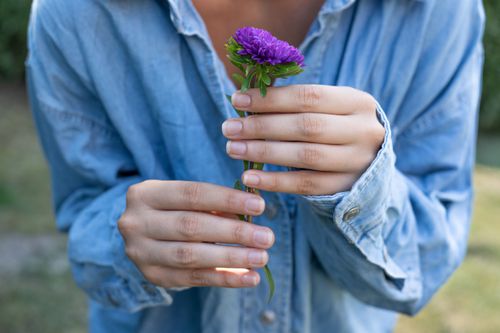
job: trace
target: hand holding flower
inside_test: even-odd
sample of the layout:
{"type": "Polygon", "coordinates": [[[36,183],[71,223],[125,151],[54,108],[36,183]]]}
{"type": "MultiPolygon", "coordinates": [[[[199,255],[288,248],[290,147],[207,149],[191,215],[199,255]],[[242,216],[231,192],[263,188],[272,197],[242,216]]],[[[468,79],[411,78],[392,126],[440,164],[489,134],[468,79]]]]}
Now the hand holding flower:
{"type": "Polygon", "coordinates": [[[247,170],[241,178],[246,186],[269,191],[314,195],[325,195],[348,190],[374,159],[386,134],[376,115],[376,101],[368,94],[352,88],[316,85],[294,85],[286,87],[269,88],[266,97],[261,97],[257,89],[251,89],[243,93],[238,92],[231,97],[235,108],[253,114],[249,117],[227,120],[223,125],[223,134],[230,140],[227,145],[227,152],[232,158],[292,167],[302,169],[297,171],[283,172],[267,172],[259,170],[247,170]]]}

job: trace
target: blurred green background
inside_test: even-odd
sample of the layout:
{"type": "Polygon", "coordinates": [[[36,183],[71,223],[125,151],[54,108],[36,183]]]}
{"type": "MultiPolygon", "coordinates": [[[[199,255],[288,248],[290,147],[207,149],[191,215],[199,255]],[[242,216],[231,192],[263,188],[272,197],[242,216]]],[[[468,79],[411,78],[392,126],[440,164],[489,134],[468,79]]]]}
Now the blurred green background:
{"type": "MultiPolygon", "coordinates": [[[[73,283],[65,253],[65,236],[56,233],[50,207],[50,195],[48,171],[39,147],[28,107],[22,79],[25,54],[25,38],[30,0],[0,0],[0,237],[0,332],[10,333],[25,332],[86,332],[86,298],[73,283]]],[[[414,318],[402,317],[397,328],[398,333],[415,332],[500,332],[500,241],[500,98],[500,0],[485,0],[488,21],[485,38],[486,56],[483,97],[480,116],[480,133],[477,152],[478,164],[476,170],[476,205],[468,253],[464,263],[424,310],[414,318]]]]}

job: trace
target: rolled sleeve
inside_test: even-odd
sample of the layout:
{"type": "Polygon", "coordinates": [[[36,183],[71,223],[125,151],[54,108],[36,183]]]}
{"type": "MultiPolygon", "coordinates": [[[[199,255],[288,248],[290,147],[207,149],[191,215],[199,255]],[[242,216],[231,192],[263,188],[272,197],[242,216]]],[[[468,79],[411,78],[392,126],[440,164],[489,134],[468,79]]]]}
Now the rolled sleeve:
{"type": "Polygon", "coordinates": [[[389,121],[379,105],[377,112],[386,130],[385,139],[375,159],[349,191],[327,196],[301,196],[298,220],[305,224],[304,229],[313,250],[328,275],[338,284],[367,304],[413,315],[420,310],[463,260],[465,255],[472,208],[472,179],[476,130],[476,117],[480,92],[480,80],[483,55],[481,45],[476,40],[474,46],[464,54],[462,64],[439,93],[440,97],[425,106],[421,114],[411,126],[399,134],[394,145],[389,121]]]}
{"type": "Polygon", "coordinates": [[[108,307],[118,308],[133,312],[149,307],[161,305],[169,305],[173,302],[171,295],[164,289],[156,286],[147,281],[136,267],[125,254],[123,239],[117,227],[117,222],[125,209],[125,194],[128,187],[139,180],[132,179],[117,186],[98,197],[83,211],[76,218],[69,232],[69,257],[76,282],[91,298],[108,307]]]}
{"type": "Polygon", "coordinates": [[[368,168],[356,182],[348,192],[343,192],[332,195],[312,196],[303,196],[313,207],[318,214],[326,219],[322,222],[325,227],[340,230],[347,241],[357,247],[368,261],[382,268],[386,275],[392,279],[396,286],[402,289],[404,280],[408,275],[389,257],[381,233],[384,223],[390,223],[384,217],[388,207],[393,199],[392,193],[397,193],[394,199],[406,197],[408,190],[405,183],[398,181],[391,135],[391,128],[388,120],[380,105],[377,105],[377,117],[385,129],[385,137],[376,157],[368,168]]]}

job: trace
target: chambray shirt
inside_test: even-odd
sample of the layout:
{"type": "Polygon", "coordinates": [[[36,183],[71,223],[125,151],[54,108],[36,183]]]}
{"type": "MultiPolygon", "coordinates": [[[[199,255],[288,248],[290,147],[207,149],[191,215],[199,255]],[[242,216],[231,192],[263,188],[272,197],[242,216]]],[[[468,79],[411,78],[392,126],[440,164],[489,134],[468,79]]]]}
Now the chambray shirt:
{"type": "MultiPolygon", "coordinates": [[[[203,22],[189,0],[36,0],[33,4],[29,33],[28,79],[32,108],[43,147],[50,165],[58,229],[69,233],[69,257],[76,282],[90,298],[90,332],[249,332],[387,332],[393,329],[398,313],[413,314],[420,310],[463,260],[470,222],[476,122],[483,54],[481,43],[484,17],[480,0],[326,0],[300,47],[306,56],[306,71],[299,76],[276,82],[280,86],[295,83],[310,83],[351,86],[371,93],[379,103],[379,117],[386,130],[385,140],[374,161],[349,191],[322,196],[263,193],[268,208],[255,222],[273,228],[277,242],[270,251],[270,265],[276,281],[276,294],[268,305],[266,280],[252,289],[190,288],[186,290],[166,290],[150,284],[126,255],[117,222],[125,207],[125,193],[130,185],[147,179],[204,181],[228,186],[242,174],[242,162],[228,158],[220,126],[225,119],[238,116],[223,96],[236,91],[216,54],[203,22]]],[[[278,166],[268,166],[268,170],[286,170],[278,166]]]]}

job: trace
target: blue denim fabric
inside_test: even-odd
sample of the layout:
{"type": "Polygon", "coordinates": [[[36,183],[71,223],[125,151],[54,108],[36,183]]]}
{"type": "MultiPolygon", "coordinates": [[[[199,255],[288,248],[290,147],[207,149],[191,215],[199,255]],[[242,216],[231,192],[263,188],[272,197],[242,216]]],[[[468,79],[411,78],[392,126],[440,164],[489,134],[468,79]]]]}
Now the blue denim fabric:
{"type": "MultiPolygon", "coordinates": [[[[413,314],[423,307],[461,262],[465,253],[471,211],[476,121],[483,54],[481,43],[484,17],[480,0],[326,0],[301,47],[306,57],[307,69],[302,75],[276,84],[309,83],[351,86],[371,93],[379,103],[378,115],[386,130],[386,138],[374,162],[349,191],[325,196],[303,196],[263,193],[268,209],[256,222],[274,229],[277,244],[270,250],[270,266],[276,279],[277,291],[270,305],[266,303],[267,283],[252,289],[193,288],[182,291],[164,290],[149,283],[124,253],[124,243],[115,225],[125,206],[125,193],[130,185],[146,179],[170,179],[203,181],[229,186],[242,172],[241,162],[228,158],[220,128],[225,119],[237,116],[223,95],[236,91],[215,52],[204,25],[190,1],[142,0],[34,0],[29,33],[28,82],[33,113],[51,172],[58,229],[69,233],[69,257],[77,284],[90,296],[90,327],[92,332],[391,332],[398,312],[413,314]],[[259,320],[264,310],[274,311],[275,320],[259,320]]],[[[268,166],[268,170],[286,170],[278,166],[268,166]]]]}

